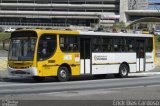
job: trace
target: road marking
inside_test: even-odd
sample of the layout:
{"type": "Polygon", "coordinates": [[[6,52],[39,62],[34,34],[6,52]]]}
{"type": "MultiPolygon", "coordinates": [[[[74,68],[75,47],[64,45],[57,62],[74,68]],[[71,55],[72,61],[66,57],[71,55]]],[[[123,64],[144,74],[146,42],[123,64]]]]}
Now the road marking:
{"type": "Polygon", "coordinates": [[[151,86],[152,82],[154,84],[159,83],[159,81],[155,79],[159,79],[160,77],[158,76],[153,76],[155,77],[134,78],[134,81],[133,78],[121,79],[108,79],[89,81],[73,81],[68,83],[68,82],[59,83],[61,82],[51,83],[32,83],[14,82],[0,82],[0,94],[20,94],[24,93],[26,94],[31,93],[33,94],[39,92],[55,92],[60,91],[58,92],[64,91],[68,91],[85,90],[102,89],[104,88],[108,90],[111,89],[117,89],[128,88],[139,87],[140,84],[140,87],[148,86],[151,86]],[[120,82],[124,82],[125,80],[126,82],[121,84],[120,82]],[[146,83],[143,83],[145,79],[146,83]],[[154,81],[150,80],[153,79],[156,81],[154,81]],[[140,81],[142,82],[137,82],[140,81]],[[87,86],[82,86],[85,85],[87,86]],[[130,87],[125,87],[128,86],[130,87]],[[142,83],[142,86],[141,85],[142,83]]]}
{"type": "Polygon", "coordinates": [[[83,96],[88,95],[86,96],[91,95],[96,95],[96,94],[100,95],[106,93],[107,94],[112,93],[116,93],[119,91],[111,91],[107,90],[109,91],[104,91],[104,89],[99,89],[98,91],[96,90],[82,90],[76,91],[78,90],[74,91],[69,91],[57,92],[43,93],[38,93],[38,95],[44,95],[51,96],[66,97],[81,96],[83,96]]]}

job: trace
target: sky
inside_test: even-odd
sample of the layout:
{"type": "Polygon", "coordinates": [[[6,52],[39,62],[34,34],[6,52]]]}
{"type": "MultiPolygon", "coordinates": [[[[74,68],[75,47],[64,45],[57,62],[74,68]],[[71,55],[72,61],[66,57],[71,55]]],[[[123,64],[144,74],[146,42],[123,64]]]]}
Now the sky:
{"type": "Polygon", "coordinates": [[[159,2],[160,4],[160,0],[147,0],[150,2],[159,2]]]}
{"type": "MultiPolygon", "coordinates": [[[[156,9],[160,10],[160,4],[158,5],[149,5],[148,8],[151,9],[156,9]]],[[[160,0],[148,0],[150,3],[155,2],[160,3],[160,0]]]]}

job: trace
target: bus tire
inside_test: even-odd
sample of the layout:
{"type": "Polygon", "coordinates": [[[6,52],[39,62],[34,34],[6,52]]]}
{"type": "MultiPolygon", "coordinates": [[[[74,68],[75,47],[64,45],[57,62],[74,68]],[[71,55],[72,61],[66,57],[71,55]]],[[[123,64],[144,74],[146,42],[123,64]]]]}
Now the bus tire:
{"type": "Polygon", "coordinates": [[[119,68],[119,73],[114,75],[116,76],[114,77],[123,78],[124,78],[128,76],[129,71],[129,67],[125,64],[121,64],[119,68]]]}
{"type": "Polygon", "coordinates": [[[45,80],[45,77],[34,76],[34,78],[33,76],[34,81],[39,82],[41,82],[45,80]]]}
{"type": "Polygon", "coordinates": [[[67,67],[63,66],[61,66],[58,70],[57,77],[58,81],[63,82],[68,81],[69,77],[69,71],[67,67]]]}

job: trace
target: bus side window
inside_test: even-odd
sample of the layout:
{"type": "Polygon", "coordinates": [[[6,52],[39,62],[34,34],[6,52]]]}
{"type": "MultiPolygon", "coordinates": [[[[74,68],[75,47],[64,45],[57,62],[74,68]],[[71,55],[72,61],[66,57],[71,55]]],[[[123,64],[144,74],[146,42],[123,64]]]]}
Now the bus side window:
{"type": "Polygon", "coordinates": [[[146,52],[152,52],[153,48],[153,42],[152,38],[147,38],[146,41],[146,52]]]}
{"type": "Polygon", "coordinates": [[[78,44],[74,44],[73,47],[73,51],[78,51],[78,44]]]}
{"type": "Polygon", "coordinates": [[[112,45],[114,53],[115,52],[119,52],[119,48],[120,50],[119,45],[119,38],[115,37],[113,37],[113,44],[112,45]]]}
{"type": "Polygon", "coordinates": [[[100,44],[102,43],[101,40],[103,40],[99,37],[95,37],[97,38],[92,39],[93,48],[92,49],[93,52],[101,52],[102,51],[101,48],[102,45],[100,44]]]}
{"type": "Polygon", "coordinates": [[[94,45],[94,50],[92,51],[97,52],[101,51],[100,50],[99,47],[100,49],[99,45],[94,45]]]}
{"type": "Polygon", "coordinates": [[[78,52],[79,50],[78,41],[78,37],[77,36],[67,35],[60,35],[60,47],[63,52],[78,52]]]}
{"type": "Polygon", "coordinates": [[[102,52],[109,52],[111,49],[111,45],[109,40],[111,40],[107,37],[102,37],[102,52]]]}
{"type": "Polygon", "coordinates": [[[38,48],[38,60],[43,60],[47,59],[51,57],[55,51],[56,47],[56,35],[45,34],[41,36],[39,41],[38,48]]]}
{"type": "Polygon", "coordinates": [[[125,39],[125,44],[124,42],[125,46],[125,51],[128,52],[135,52],[136,51],[135,48],[136,44],[135,43],[135,39],[133,38],[128,37],[126,38],[125,39]]]}

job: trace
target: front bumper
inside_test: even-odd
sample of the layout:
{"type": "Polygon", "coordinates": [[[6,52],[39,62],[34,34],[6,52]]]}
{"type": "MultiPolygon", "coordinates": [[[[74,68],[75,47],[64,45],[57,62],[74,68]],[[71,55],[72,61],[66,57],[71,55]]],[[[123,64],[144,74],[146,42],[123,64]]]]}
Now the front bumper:
{"type": "Polygon", "coordinates": [[[37,68],[36,67],[32,67],[25,69],[15,69],[8,66],[8,72],[10,76],[16,76],[23,77],[27,77],[38,76],[37,68]]]}

